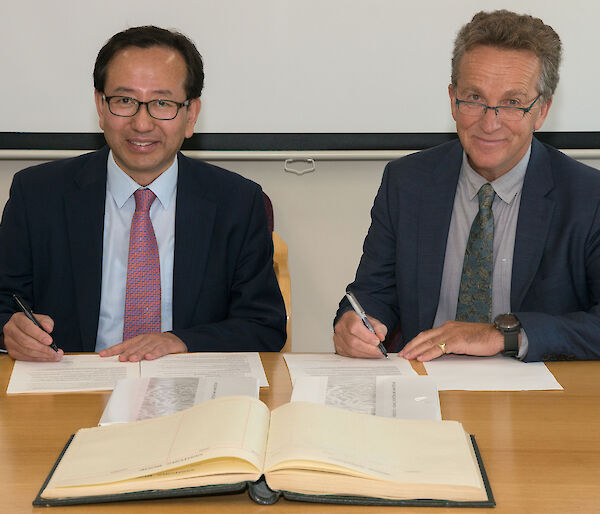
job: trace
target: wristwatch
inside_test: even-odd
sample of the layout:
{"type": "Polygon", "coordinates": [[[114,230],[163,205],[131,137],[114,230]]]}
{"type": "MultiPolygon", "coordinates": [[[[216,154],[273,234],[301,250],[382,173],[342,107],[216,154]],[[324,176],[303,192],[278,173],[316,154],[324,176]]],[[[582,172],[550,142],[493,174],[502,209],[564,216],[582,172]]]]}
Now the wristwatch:
{"type": "Polygon", "coordinates": [[[521,327],[521,324],[518,318],[512,313],[506,313],[504,314],[500,314],[496,316],[493,322],[494,327],[502,333],[504,337],[504,349],[501,353],[507,356],[516,357],[519,351],[518,338],[521,327]]]}

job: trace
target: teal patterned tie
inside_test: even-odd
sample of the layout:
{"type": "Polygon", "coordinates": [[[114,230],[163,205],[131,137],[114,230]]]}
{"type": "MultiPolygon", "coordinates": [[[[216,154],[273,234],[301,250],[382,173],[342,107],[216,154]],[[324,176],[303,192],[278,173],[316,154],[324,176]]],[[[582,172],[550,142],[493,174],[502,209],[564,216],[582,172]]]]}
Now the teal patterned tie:
{"type": "Polygon", "coordinates": [[[494,228],[494,220],[491,207],[494,199],[495,193],[491,185],[487,182],[478,191],[479,211],[473,222],[466,247],[457,306],[456,320],[472,322],[490,322],[492,311],[493,252],[494,228]]]}

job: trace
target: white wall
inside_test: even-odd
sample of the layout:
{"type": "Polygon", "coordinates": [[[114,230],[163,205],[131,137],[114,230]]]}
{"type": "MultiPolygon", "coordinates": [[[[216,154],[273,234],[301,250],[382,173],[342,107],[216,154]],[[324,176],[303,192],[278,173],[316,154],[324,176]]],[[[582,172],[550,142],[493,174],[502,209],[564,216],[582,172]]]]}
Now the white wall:
{"type": "MultiPolygon", "coordinates": [[[[333,316],[345,287],[353,278],[361,253],[363,240],[370,222],[369,215],[372,202],[378,188],[386,161],[317,161],[315,172],[300,177],[283,171],[283,161],[242,161],[224,162],[212,161],[216,164],[232,170],[260,183],[273,201],[275,216],[275,228],[289,246],[289,264],[292,282],[292,346],[294,351],[317,352],[331,351],[333,347],[331,340],[333,316]]],[[[4,206],[13,172],[35,163],[32,161],[0,161],[0,205],[4,206]]],[[[600,169],[600,159],[583,162],[600,169]]]]}
{"type": "Polygon", "coordinates": [[[447,90],[450,74],[450,53],[456,33],[477,11],[503,8],[536,15],[555,28],[564,43],[564,59],[555,104],[543,129],[553,131],[596,131],[600,100],[597,90],[600,72],[594,58],[600,43],[600,2],[596,0],[462,0],[457,1],[411,0],[172,0],[105,0],[98,2],[79,0],[4,0],[0,20],[0,60],[3,70],[0,92],[3,101],[0,131],[45,132],[93,132],[98,130],[92,95],[91,73],[98,50],[110,36],[124,28],[144,24],[155,24],[183,31],[195,41],[206,62],[206,86],[197,131],[202,132],[449,132],[452,128],[447,90]]]}

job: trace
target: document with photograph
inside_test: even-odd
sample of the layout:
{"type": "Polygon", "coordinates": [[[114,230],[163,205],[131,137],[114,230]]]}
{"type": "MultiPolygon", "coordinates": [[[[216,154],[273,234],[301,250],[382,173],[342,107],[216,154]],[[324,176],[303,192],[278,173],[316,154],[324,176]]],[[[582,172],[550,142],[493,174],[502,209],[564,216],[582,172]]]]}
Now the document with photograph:
{"type": "Polygon", "coordinates": [[[294,384],[291,401],[304,401],[342,408],[356,412],[386,417],[406,419],[426,419],[441,420],[441,413],[438,391],[435,382],[428,377],[422,376],[372,376],[368,377],[358,376],[354,377],[322,376],[299,376],[294,384]]]}
{"type": "Polygon", "coordinates": [[[123,379],[118,381],[112,393],[100,420],[100,426],[116,423],[136,421],[175,413],[208,400],[228,396],[249,396],[259,399],[259,388],[257,379],[253,377],[220,377],[214,378],[192,377],[173,377],[169,378],[147,377],[148,378],[123,379]]]}
{"type": "Polygon", "coordinates": [[[113,390],[118,379],[146,377],[251,377],[257,379],[261,388],[269,386],[258,352],[243,352],[217,353],[199,352],[167,355],[153,361],[127,362],[120,362],[117,356],[103,358],[96,354],[85,354],[65,355],[60,362],[35,362],[15,361],[6,394],[27,393],[74,392],[80,391],[113,390]]]}

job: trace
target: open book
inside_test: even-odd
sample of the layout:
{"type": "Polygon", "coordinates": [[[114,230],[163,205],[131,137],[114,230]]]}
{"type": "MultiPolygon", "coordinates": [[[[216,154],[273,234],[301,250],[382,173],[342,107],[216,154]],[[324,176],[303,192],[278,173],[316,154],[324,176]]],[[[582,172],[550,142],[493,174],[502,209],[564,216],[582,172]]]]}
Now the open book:
{"type": "Polygon", "coordinates": [[[271,412],[261,401],[250,397],[226,397],[208,401],[172,415],[130,423],[82,429],[72,438],[36,499],[33,505],[57,505],[185,495],[198,495],[229,491],[243,491],[249,483],[251,498],[262,503],[273,503],[281,490],[285,497],[310,501],[342,502],[370,502],[377,497],[382,503],[425,499],[433,504],[451,505],[455,502],[470,502],[475,505],[493,506],[493,498],[470,437],[458,422],[427,420],[414,421],[377,417],[322,405],[301,402],[285,404],[271,412]],[[258,486],[263,475],[267,485],[258,486]]]}

